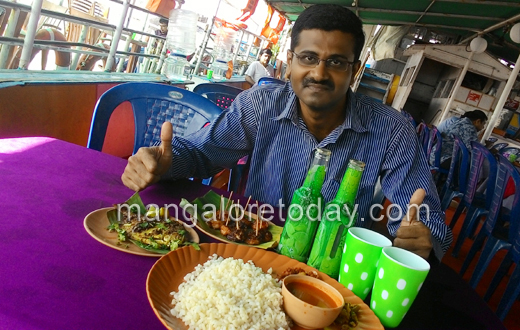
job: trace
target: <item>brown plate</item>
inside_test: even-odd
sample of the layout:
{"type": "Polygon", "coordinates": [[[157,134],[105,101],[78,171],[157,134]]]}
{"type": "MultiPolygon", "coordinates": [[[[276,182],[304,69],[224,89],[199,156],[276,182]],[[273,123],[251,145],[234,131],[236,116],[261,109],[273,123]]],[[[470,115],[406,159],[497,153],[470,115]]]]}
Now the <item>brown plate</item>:
{"type": "MultiPolygon", "coordinates": [[[[300,267],[307,271],[315,269],[303,263],[276,253],[248,246],[232,244],[213,243],[200,245],[201,250],[197,251],[191,247],[184,247],[169,253],[157,261],[149,272],[146,285],[146,289],[149,301],[155,313],[163,324],[170,330],[184,330],[188,328],[181,320],[173,316],[169,310],[173,308],[171,292],[177,291],[178,287],[184,280],[185,275],[193,271],[197,265],[205,263],[211,255],[216,254],[225,258],[231,257],[247,261],[252,260],[256,266],[262,268],[265,272],[271,267],[274,275],[280,274],[286,269],[292,267],[300,267]]],[[[366,304],[349,290],[339,283],[325,274],[318,272],[321,279],[335,288],[344,296],[345,302],[360,305],[359,318],[359,325],[354,329],[365,330],[380,330],[384,329],[379,320],[366,304]]]]}
{"type": "MultiPolygon", "coordinates": [[[[221,234],[220,230],[217,230],[210,227],[206,221],[199,220],[195,222],[195,227],[207,235],[215,239],[224,243],[229,243],[248,246],[251,246],[263,249],[275,248],[278,244],[283,228],[270,223],[268,229],[271,233],[273,237],[270,241],[266,242],[256,245],[249,245],[243,242],[239,242],[231,241],[221,234]]],[[[255,221],[258,217],[257,215],[249,212],[245,212],[246,216],[255,221]]],[[[230,223],[234,223],[231,220],[230,223]]]]}
{"type": "MultiPolygon", "coordinates": [[[[84,220],[84,226],[87,232],[95,239],[101,243],[114,249],[128,253],[137,255],[153,257],[162,257],[164,254],[154,252],[143,249],[130,242],[126,243],[118,244],[119,243],[116,232],[110,232],[106,229],[109,225],[109,221],[107,217],[107,212],[114,209],[113,207],[108,207],[93,211],[86,216],[84,220]]],[[[192,242],[199,243],[199,237],[195,230],[182,222],[187,232],[187,240],[192,242]]],[[[171,218],[172,220],[176,220],[175,218],[171,218]]]]}

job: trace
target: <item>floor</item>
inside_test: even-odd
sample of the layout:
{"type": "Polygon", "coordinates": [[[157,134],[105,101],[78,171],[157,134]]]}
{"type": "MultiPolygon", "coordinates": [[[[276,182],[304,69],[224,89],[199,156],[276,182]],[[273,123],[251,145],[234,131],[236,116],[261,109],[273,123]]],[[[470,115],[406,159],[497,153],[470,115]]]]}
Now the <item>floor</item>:
{"type": "MultiPolygon", "coordinates": [[[[453,269],[459,271],[470,248],[473,241],[469,239],[467,239],[460,251],[458,258],[454,258],[451,254],[452,249],[461,227],[464,216],[462,214],[453,231],[454,235],[454,242],[445,255],[442,261],[453,269]]],[[[502,250],[495,257],[482,278],[476,289],[477,293],[483,298],[488,286],[491,282],[495,270],[497,269],[505,254],[502,250]]],[[[504,324],[508,330],[520,330],[520,301],[517,299],[510,310],[504,321],[504,324]]],[[[508,281],[509,277],[506,277],[501,283],[488,303],[491,309],[495,311],[499,303],[508,281]]],[[[463,278],[467,281],[469,280],[478,260],[478,253],[463,278]]],[[[451,219],[455,208],[451,208],[446,211],[447,224],[451,219]]]]}

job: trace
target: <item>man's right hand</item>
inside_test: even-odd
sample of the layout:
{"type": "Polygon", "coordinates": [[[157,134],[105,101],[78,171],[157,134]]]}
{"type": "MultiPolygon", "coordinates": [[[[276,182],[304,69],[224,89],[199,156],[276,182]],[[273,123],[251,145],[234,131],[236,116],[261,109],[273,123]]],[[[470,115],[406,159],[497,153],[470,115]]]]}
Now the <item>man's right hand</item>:
{"type": "Polygon", "coordinates": [[[143,147],[139,149],[137,153],[129,158],[127,165],[122,176],[122,182],[129,188],[135,191],[139,191],[154,183],[158,182],[163,174],[169,170],[172,162],[172,156],[171,143],[173,135],[173,130],[171,122],[166,122],[162,124],[161,133],[161,145],[154,147],[143,147]]]}

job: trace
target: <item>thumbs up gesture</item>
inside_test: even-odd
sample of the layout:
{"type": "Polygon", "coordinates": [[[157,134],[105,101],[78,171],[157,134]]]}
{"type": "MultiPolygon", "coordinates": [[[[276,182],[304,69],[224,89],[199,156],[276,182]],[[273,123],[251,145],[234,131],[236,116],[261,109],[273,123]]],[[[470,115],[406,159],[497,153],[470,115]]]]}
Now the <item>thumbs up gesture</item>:
{"type": "Polygon", "coordinates": [[[426,193],[424,189],[420,188],[415,191],[410,200],[408,212],[401,221],[400,227],[396,233],[396,237],[394,241],[394,246],[408,250],[426,259],[428,258],[433,246],[430,229],[423,224],[419,219],[419,206],[423,203],[426,193]]]}
{"type": "Polygon", "coordinates": [[[129,158],[127,165],[122,176],[122,182],[129,188],[135,191],[139,191],[154,183],[158,182],[163,174],[169,170],[172,162],[172,153],[171,146],[173,134],[173,129],[170,122],[166,122],[162,124],[161,133],[161,145],[153,147],[144,147],[139,149],[137,153],[129,158]]]}

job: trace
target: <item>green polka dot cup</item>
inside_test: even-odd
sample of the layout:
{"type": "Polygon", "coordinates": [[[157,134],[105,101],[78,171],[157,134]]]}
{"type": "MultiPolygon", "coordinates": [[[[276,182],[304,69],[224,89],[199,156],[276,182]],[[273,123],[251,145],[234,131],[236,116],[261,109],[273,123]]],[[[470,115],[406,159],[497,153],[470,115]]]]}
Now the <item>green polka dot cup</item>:
{"type": "Polygon", "coordinates": [[[339,282],[349,289],[357,296],[364,300],[372,288],[376,272],[377,266],[383,247],[392,245],[391,241],[382,235],[371,230],[363,228],[353,227],[348,230],[340,266],[339,278],[339,282]]]}
{"type": "Polygon", "coordinates": [[[413,253],[397,247],[384,247],[378,265],[372,294],[371,298],[370,307],[385,327],[397,327],[403,319],[421,288],[430,268],[428,262],[419,256],[413,253]]]}

